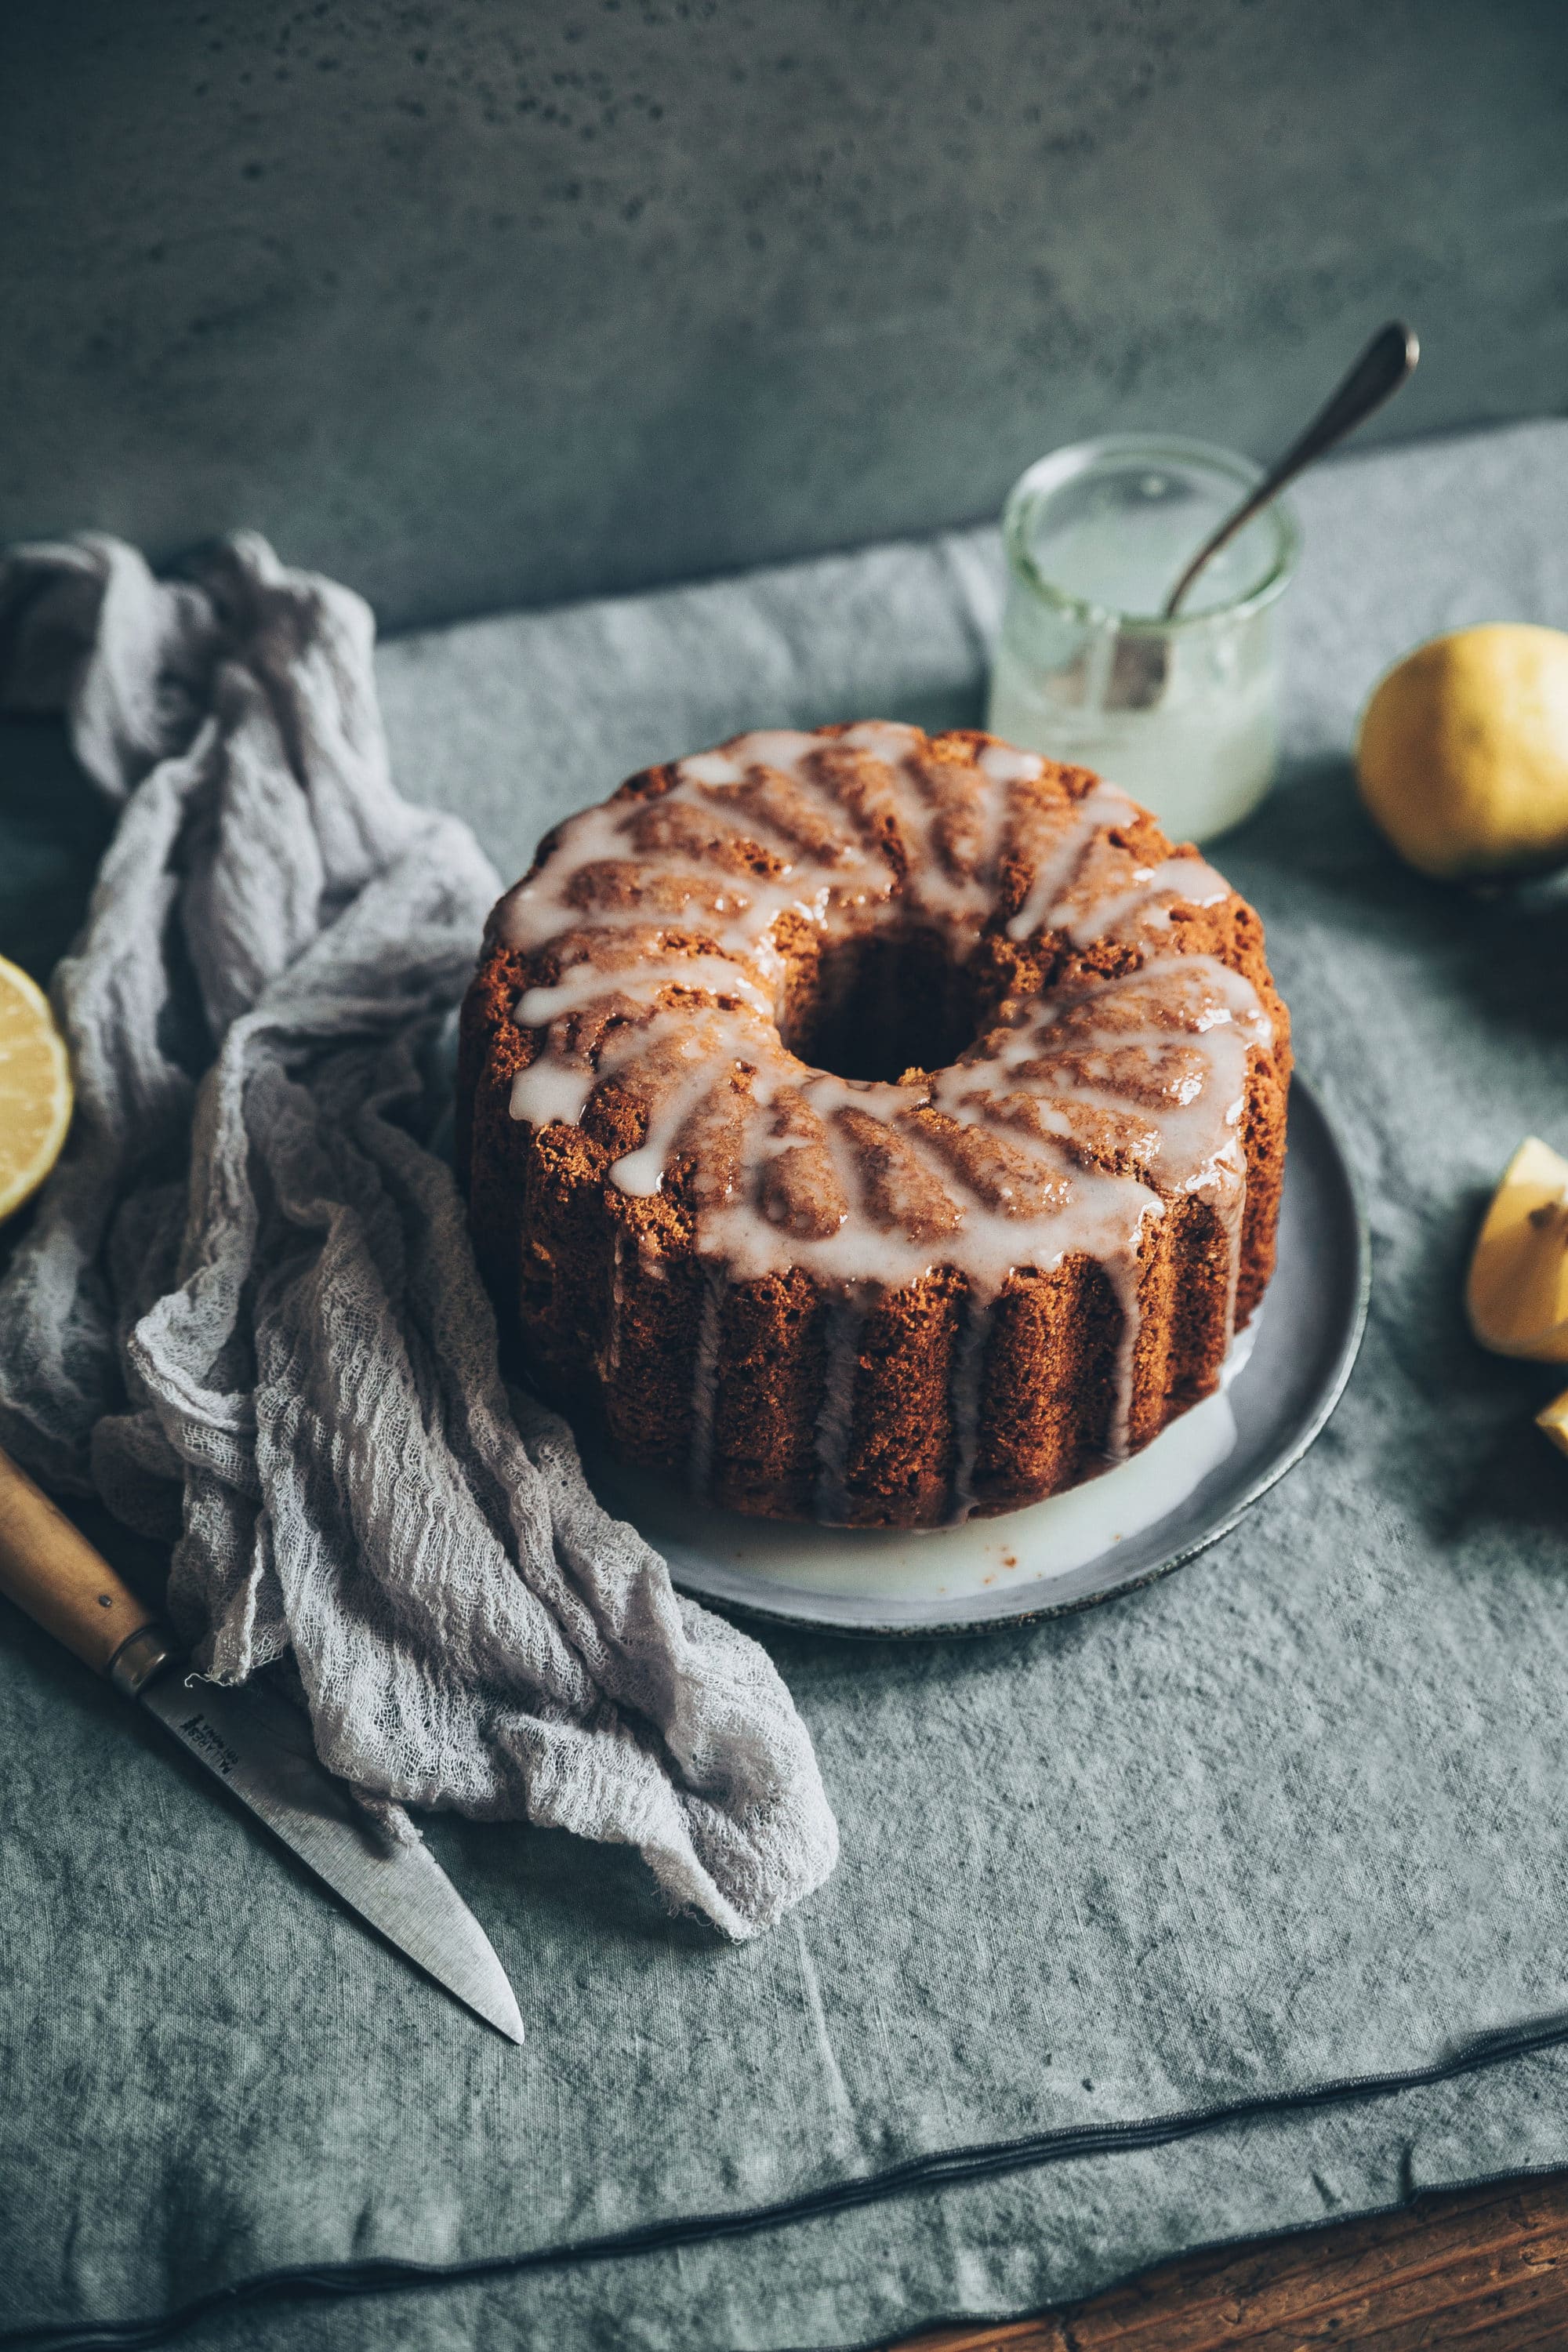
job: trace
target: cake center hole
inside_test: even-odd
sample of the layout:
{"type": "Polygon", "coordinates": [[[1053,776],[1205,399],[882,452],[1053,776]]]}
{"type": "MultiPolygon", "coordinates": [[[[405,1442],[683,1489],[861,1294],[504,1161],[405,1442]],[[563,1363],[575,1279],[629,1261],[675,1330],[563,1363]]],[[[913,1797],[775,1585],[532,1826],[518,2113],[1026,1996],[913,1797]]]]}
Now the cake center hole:
{"type": "Polygon", "coordinates": [[[824,952],[813,1001],[791,1025],[785,1040],[792,1051],[816,1068],[860,1082],[893,1082],[912,1066],[935,1070],[952,1062],[974,1038],[977,1024],[965,974],[951,961],[939,937],[925,930],[879,930],[835,945],[824,952]]]}

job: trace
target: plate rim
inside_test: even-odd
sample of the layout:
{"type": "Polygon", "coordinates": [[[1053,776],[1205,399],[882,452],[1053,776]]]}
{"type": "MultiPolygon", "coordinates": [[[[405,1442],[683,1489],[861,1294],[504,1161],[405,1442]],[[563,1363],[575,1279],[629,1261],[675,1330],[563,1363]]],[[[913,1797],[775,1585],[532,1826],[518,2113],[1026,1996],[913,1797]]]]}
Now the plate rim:
{"type": "Polygon", "coordinates": [[[1337,1359],[1311,1414],[1293,1443],[1240,1494],[1215,1526],[1160,1560],[1100,1591],[1052,1601],[991,1617],[911,1623],[847,1623],[718,1595],[691,1584],[669,1563],[671,1581],[684,1596],[742,1623],[851,1641],[916,1641],[979,1638],[1071,1615],[1139,1591],[1189,1564],[1233,1531],[1246,1515],[1305,1457],[1337,1409],[1359,1358],[1369,1316],[1372,1284],[1371,1229],[1360,1180],[1317,1087],[1297,1067],[1290,1077],[1321,1124],[1347,1197],[1355,1244],[1354,1302],[1337,1359]]]}

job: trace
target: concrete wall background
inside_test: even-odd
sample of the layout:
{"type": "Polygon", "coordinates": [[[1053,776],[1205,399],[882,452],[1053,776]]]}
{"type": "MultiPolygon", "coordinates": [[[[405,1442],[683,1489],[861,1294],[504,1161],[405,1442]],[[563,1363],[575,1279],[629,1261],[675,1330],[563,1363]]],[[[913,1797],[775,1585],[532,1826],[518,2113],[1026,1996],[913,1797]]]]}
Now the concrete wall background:
{"type": "Polygon", "coordinates": [[[392,625],[694,575],[985,515],[1032,456],[1088,431],[1163,424],[1268,453],[1286,437],[1379,319],[1404,310],[1424,334],[1423,370],[1381,429],[1393,436],[1568,405],[1568,10],[1562,0],[10,0],[0,32],[0,538],[99,525],[164,554],[218,528],[255,523],[288,555],[353,581],[392,625]]]}

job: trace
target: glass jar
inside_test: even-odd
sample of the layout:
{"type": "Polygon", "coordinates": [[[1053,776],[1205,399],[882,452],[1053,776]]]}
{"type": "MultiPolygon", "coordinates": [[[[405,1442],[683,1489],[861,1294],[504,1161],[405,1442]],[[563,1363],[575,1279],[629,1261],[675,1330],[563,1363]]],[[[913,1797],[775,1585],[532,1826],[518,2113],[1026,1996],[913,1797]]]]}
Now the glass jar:
{"type": "Polygon", "coordinates": [[[1276,606],[1294,571],[1300,536],[1288,505],[1277,499],[1205,567],[1173,620],[1159,611],[1190,558],[1261,475],[1250,459],[1212,446],[1175,436],[1113,436],[1062,448],[1032,466],[1011,492],[1002,524],[1010,578],[1002,633],[993,671],[988,727],[1016,745],[1097,770],[1153,812],[1173,839],[1205,841],[1237,823],[1260,802],[1273,777],[1278,752],[1276,606]]]}

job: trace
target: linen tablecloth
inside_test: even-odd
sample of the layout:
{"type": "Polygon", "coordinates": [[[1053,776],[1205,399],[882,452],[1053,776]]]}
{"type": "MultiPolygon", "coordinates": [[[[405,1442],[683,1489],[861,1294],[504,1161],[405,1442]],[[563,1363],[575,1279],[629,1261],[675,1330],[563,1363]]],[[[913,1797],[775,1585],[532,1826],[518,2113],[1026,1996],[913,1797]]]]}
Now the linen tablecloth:
{"type": "MultiPolygon", "coordinates": [[[[1568,427],[1554,423],[1346,461],[1302,486],[1308,554],[1289,606],[1289,776],[1218,861],[1262,911],[1302,1062],[1341,1124],[1366,1194],[1375,1252],[1373,1321],[1348,1397],[1310,1456],[1228,1538],[1167,1582],[1064,1622],[958,1643],[769,1639],[811,1729],[844,1838],[837,1877],[769,1938],[733,1951],[664,1917],[633,1860],[546,1833],[437,1821],[430,1837],[496,1942],[531,2022],[524,2051],[501,2046],[342,1915],[131,1714],[11,1612],[0,1621],[5,2058],[0,2112],[0,2327],[96,2342],[260,2279],[305,2272],[383,2289],[390,2266],[494,2266],[485,2276],[349,2301],[217,2305],[189,2331],[203,2345],[854,2345],[946,2315],[1003,2314],[1078,2295],[1178,2248],[1383,2205],[1424,2186],[1568,2162],[1567,1469],[1528,1423],[1554,1376],[1483,1357],[1464,1331],[1458,1286],[1480,1199],[1524,1130],[1568,1142],[1568,906],[1550,888],[1489,904],[1421,882],[1397,866],[1357,813],[1344,757],[1355,710],[1381,667],[1426,634],[1482,617],[1568,622],[1568,427]]],[[[503,871],[519,871],[542,828],[638,765],[752,725],[859,715],[975,719],[1001,570],[988,532],[556,614],[513,616],[386,646],[379,672],[401,789],[466,814],[503,871]]],[[[0,733],[9,876],[0,945],[46,956],[90,859],[79,794],[46,729],[0,733]]]]}

